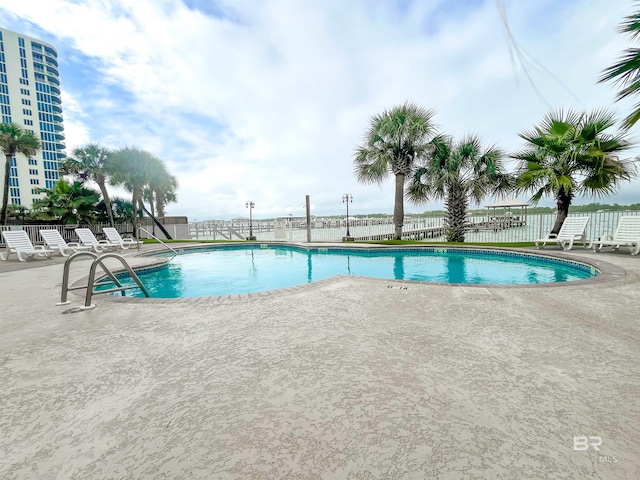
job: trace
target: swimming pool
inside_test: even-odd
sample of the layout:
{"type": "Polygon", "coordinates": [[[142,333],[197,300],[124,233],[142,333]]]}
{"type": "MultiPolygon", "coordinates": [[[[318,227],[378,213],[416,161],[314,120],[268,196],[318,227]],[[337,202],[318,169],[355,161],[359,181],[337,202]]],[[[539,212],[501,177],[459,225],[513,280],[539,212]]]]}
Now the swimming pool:
{"type": "MultiPolygon", "coordinates": [[[[387,279],[458,284],[535,284],[581,280],[595,276],[599,273],[592,267],[575,262],[536,255],[502,251],[448,248],[309,248],[287,245],[250,245],[217,246],[185,250],[167,265],[138,273],[152,298],[172,298],[213,296],[259,292],[295,286],[338,275],[354,275],[387,279]]],[[[127,291],[128,295],[143,296],[138,289],[127,291]]]]}

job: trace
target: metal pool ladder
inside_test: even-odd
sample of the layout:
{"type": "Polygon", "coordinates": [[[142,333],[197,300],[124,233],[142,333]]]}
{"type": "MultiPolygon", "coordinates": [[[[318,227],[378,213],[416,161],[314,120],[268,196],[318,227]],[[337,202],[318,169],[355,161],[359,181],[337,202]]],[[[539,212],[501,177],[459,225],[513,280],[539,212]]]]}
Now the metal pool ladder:
{"type": "Polygon", "coordinates": [[[85,304],[79,309],[86,310],[95,308],[96,304],[91,304],[93,294],[101,294],[119,291],[123,297],[127,289],[140,288],[147,298],[150,296],[147,290],[124,257],[114,253],[106,253],[99,256],[92,252],[77,252],[69,257],[64,264],[61,299],[56,305],[67,305],[71,303],[67,298],[68,290],[86,289],[85,304]],[[76,259],[83,256],[89,256],[94,258],[91,266],[87,285],[69,287],[69,272],[71,263],[76,259]],[[124,286],[104,263],[106,258],[113,258],[118,259],[137,285],[124,286]],[[105,282],[95,282],[96,269],[99,265],[104,272],[117,287],[98,291],[94,289],[97,286],[105,285],[105,282]]]}

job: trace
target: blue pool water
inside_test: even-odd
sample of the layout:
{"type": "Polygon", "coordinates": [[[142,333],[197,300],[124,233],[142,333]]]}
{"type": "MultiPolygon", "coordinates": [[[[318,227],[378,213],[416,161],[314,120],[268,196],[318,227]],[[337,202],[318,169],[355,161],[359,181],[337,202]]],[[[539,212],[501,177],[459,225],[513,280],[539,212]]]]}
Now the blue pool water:
{"type": "MultiPolygon", "coordinates": [[[[431,248],[417,249],[307,249],[288,246],[268,246],[250,245],[188,250],[174,258],[168,265],[139,273],[140,277],[152,297],[167,298],[213,296],[257,292],[294,286],[338,275],[354,275],[390,279],[461,284],[532,284],[573,281],[589,278],[598,273],[590,267],[571,262],[535,256],[504,252],[431,248]]],[[[128,295],[143,296],[138,289],[127,291],[128,295]]]]}

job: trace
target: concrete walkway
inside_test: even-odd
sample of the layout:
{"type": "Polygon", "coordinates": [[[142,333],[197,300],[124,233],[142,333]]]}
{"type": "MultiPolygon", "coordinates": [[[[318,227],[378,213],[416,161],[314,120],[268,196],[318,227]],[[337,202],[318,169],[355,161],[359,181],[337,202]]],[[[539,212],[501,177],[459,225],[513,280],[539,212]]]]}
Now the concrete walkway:
{"type": "MultiPolygon", "coordinates": [[[[0,263],[0,479],[473,479],[640,479],[640,259],[624,253],[596,254],[576,249],[574,257],[604,260],[627,270],[627,275],[611,282],[544,288],[470,287],[408,283],[343,276],[271,294],[155,302],[123,302],[99,296],[95,310],[77,311],[82,299],[76,296],[72,307],[54,307],[60,296],[62,260],[0,263]]],[[[87,274],[88,264],[79,262],[72,271],[75,279],[87,274]]]]}

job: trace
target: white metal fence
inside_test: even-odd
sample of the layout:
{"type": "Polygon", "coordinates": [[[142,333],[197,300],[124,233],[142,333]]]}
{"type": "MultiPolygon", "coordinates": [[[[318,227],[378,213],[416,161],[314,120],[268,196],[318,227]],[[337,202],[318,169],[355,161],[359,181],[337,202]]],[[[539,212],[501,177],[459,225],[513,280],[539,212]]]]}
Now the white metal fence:
{"type": "MultiPolygon", "coordinates": [[[[551,230],[556,219],[556,214],[535,214],[526,216],[470,217],[468,230],[465,236],[466,242],[493,242],[497,243],[530,242],[538,238],[544,238],[551,230]]],[[[164,225],[173,239],[192,240],[242,240],[249,236],[250,226],[248,221],[213,221],[184,224],[164,225]]],[[[260,241],[290,241],[305,242],[307,238],[307,226],[304,220],[279,220],[277,221],[254,221],[251,229],[254,236],[260,241]]],[[[403,229],[403,239],[444,241],[444,217],[406,217],[403,229]]],[[[349,220],[349,235],[357,240],[379,240],[390,238],[394,231],[393,219],[389,218],[361,218],[349,220]]],[[[570,216],[586,216],[590,218],[587,229],[588,239],[596,239],[613,233],[621,215],[640,215],[640,211],[604,211],[591,213],[575,213],[570,216]]],[[[339,242],[347,235],[347,219],[314,219],[310,224],[311,240],[315,242],[339,242]]],[[[19,225],[15,226],[1,226],[0,230],[24,229],[36,245],[42,243],[39,233],[39,229],[58,229],[66,241],[78,241],[74,231],[79,225],[19,225]]],[[[115,226],[121,234],[128,235],[134,234],[131,224],[120,224],[115,226]]],[[[104,224],[81,225],[90,229],[101,239],[104,224]]],[[[163,238],[160,230],[153,226],[144,226],[158,237],[163,238]]]]}
{"type": "MultiPolygon", "coordinates": [[[[546,237],[553,227],[557,214],[529,214],[527,215],[484,217],[469,217],[469,227],[464,239],[468,242],[493,242],[498,243],[531,242],[536,239],[546,237]]],[[[212,221],[206,222],[189,223],[189,230],[191,239],[208,240],[242,240],[249,236],[249,222],[212,221]]],[[[265,241],[276,240],[305,242],[307,238],[307,226],[305,221],[254,221],[252,226],[253,234],[257,239],[265,241]]],[[[411,239],[444,241],[444,217],[406,217],[403,229],[403,239],[411,239]]],[[[349,235],[358,240],[380,240],[392,237],[394,230],[393,220],[389,218],[361,218],[349,220],[349,235]]],[[[590,220],[587,227],[588,238],[596,239],[613,233],[621,215],[640,215],[640,211],[605,211],[589,213],[574,213],[569,216],[588,216],[590,220]]],[[[315,242],[332,242],[341,241],[347,234],[347,219],[316,220],[310,221],[311,240],[315,242]]]]}

